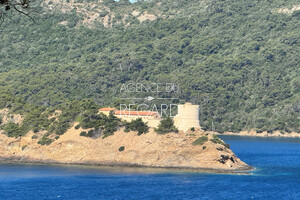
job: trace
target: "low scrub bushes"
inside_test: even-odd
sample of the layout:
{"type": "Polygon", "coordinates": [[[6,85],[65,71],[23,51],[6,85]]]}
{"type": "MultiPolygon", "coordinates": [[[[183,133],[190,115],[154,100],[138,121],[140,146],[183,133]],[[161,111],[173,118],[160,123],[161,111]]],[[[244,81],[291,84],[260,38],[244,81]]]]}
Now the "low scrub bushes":
{"type": "Polygon", "coordinates": [[[230,148],[230,145],[223,142],[218,136],[214,134],[213,137],[214,138],[209,140],[212,142],[218,144],[220,144],[226,147],[226,148],[230,148]]]}
{"type": "Polygon", "coordinates": [[[196,145],[202,145],[206,142],[208,141],[208,137],[207,136],[203,136],[201,137],[200,137],[191,144],[196,145]]]}

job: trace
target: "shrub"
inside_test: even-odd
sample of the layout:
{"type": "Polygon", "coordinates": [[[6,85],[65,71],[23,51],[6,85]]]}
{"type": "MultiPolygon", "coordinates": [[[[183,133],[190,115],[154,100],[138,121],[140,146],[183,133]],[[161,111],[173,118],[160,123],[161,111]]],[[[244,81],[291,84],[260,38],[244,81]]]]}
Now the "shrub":
{"type": "Polygon", "coordinates": [[[49,112],[44,110],[46,109],[42,107],[31,107],[29,110],[29,112],[25,114],[25,119],[24,117],[23,123],[21,128],[21,132],[24,134],[25,134],[30,130],[31,130],[35,133],[36,133],[42,129],[47,128],[51,123],[52,122],[48,119],[49,113],[49,112]]]}
{"type": "Polygon", "coordinates": [[[77,131],[80,127],[80,124],[79,124],[75,126],[75,128],[77,131]]]}
{"type": "Polygon", "coordinates": [[[201,137],[200,137],[191,144],[196,145],[202,145],[206,142],[208,141],[208,137],[207,136],[203,136],[201,137]]]}
{"type": "Polygon", "coordinates": [[[84,131],[83,130],[80,134],[80,136],[86,136],[88,134],[84,131]]]}
{"type": "Polygon", "coordinates": [[[120,152],[124,151],[125,149],[124,145],[123,147],[122,145],[119,149],[120,152]]]}
{"type": "Polygon", "coordinates": [[[52,117],[50,120],[51,123],[55,121],[56,119],[56,117],[52,117]]]}
{"type": "Polygon", "coordinates": [[[127,133],[130,132],[130,129],[126,127],[124,131],[125,132],[127,133]]]}
{"type": "Polygon", "coordinates": [[[202,148],[203,150],[206,149],[206,146],[203,146],[202,148]]]}
{"type": "Polygon", "coordinates": [[[86,133],[87,132],[83,131],[80,133],[80,136],[89,137],[94,137],[95,135],[95,131],[96,130],[92,129],[90,130],[86,133]]]}
{"type": "Polygon", "coordinates": [[[22,152],[27,146],[28,145],[23,145],[25,146],[22,146],[22,152]]]}
{"type": "Polygon", "coordinates": [[[43,136],[38,142],[38,144],[43,145],[48,145],[52,143],[53,141],[53,140],[48,138],[48,137],[43,136]]]}
{"type": "Polygon", "coordinates": [[[19,124],[12,123],[14,122],[9,122],[9,123],[5,125],[3,131],[4,129],[5,134],[9,137],[16,137],[21,136],[24,134],[21,131],[21,130],[18,125],[19,124]]]}
{"type": "Polygon", "coordinates": [[[178,131],[178,130],[174,125],[174,121],[169,116],[168,118],[162,119],[159,124],[158,126],[159,127],[155,129],[156,132],[160,134],[164,134],[168,133],[173,132],[177,133],[178,131]]]}
{"type": "Polygon", "coordinates": [[[96,131],[92,130],[89,130],[86,136],[89,137],[93,137],[94,136],[94,132],[96,131]]]}
{"type": "Polygon", "coordinates": [[[70,127],[70,123],[67,121],[60,121],[58,125],[55,130],[56,134],[59,135],[63,135],[70,127]]]}
{"type": "Polygon", "coordinates": [[[191,131],[193,131],[194,133],[195,129],[194,126],[193,128],[192,126],[191,131]]]}
{"type": "Polygon", "coordinates": [[[37,139],[39,137],[37,135],[33,135],[32,138],[33,139],[37,139]]]}
{"type": "Polygon", "coordinates": [[[209,140],[213,142],[213,143],[220,144],[226,147],[226,148],[230,148],[230,145],[223,142],[218,136],[214,134],[213,137],[214,138],[209,140]]]}
{"type": "Polygon", "coordinates": [[[33,127],[32,131],[35,133],[37,133],[39,130],[39,128],[37,127],[33,127]]]}
{"type": "Polygon", "coordinates": [[[100,113],[99,115],[97,110],[86,110],[88,111],[83,111],[85,112],[81,115],[80,116],[81,119],[80,126],[85,129],[97,127],[101,127],[105,126],[107,122],[112,121],[115,119],[115,115],[114,117],[113,114],[108,115],[110,116],[105,116],[107,115],[100,113]]]}
{"type": "Polygon", "coordinates": [[[138,131],[138,135],[140,135],[144,133],[146,133],[150,130],[149,129],[148,125],[144,122],[143,122],[141,118],[137,118],[139,119],[132,120],[131,122],[125,124],[126,128],[125,130],[129,132],[130,130],[134,131],[138,131]]]}
{"type": "Polygon", "coordinates": [[[121,119],[120,119],[116,117],[111,113],[110,113],[108,117],[108,118],[104,119],[102,123],[104,123],[104,134],[103,138],[107,137],[108,136],[113,135],[118,129],[118,128],[122,123],[121,124],[121,119]]]}

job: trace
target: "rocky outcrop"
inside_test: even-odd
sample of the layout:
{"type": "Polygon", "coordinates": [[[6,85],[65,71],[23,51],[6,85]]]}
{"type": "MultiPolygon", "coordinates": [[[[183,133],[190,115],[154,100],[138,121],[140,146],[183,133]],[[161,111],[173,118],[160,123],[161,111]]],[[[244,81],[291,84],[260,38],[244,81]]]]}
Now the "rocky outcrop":
{"type": "Polygon", "coordinates": [[[21,124],[23,122],[23,118],[20,114],[16,114],[10,113],[9,109],[5,108],[6,109],[0,109],[0,116],[2,120],[2,123],[0,124],[6,124],[10,122],[16,123],[17,124],[21,124]]]}
{"type": "Polygon", "coordinates": [[[290,8],[282,8],[278,9],[278,13],[282,13],[289,14],[294,13],[292,12],[300,10],[300,5],[294,5],[290,8]]]}
{"type": "Polygon", "coordinates": [[[210,169],[233,171],[236,170],[247,170],[252,168],[240,160],[232,151],[221,144],[217,144],[211,141],[212,135],[206,133],[207,141],[201,145],[192,145],[194,141],[205,134],[204,132],[182,133],[172,133],[164,135],[160,135],[151,130],[149,133],[139,136],[134,132],[125,133],[124,131],[120,130],[113,135],[102,139],[102,137],[96,138],[89,138],[80,136],[81,129],[76,130],[73,126],[65,134],[48,146],[44,146],[37,144],[37,139],[32,139],[33,132],[22,138],[10,138],[2,134],[0,136],[0,143],[1,161],[8,161],[34,162],[47,163],[82,164],[130,166],[173,168],[210,169]]]}

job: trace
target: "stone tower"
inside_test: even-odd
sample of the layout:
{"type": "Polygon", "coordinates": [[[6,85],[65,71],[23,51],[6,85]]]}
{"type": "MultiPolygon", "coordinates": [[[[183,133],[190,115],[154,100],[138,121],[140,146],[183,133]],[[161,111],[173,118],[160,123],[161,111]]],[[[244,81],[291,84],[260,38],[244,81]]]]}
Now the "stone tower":
{"type": "Polygon", "coordinates": [[[191,128],[193,127],[196,128],[200,128],[199,115],[199,106],[197,105],[193,105],[190,103],[186,103],[183,105],[178,105],[178,113],[174,118],[174,124],[178,129],[179,130],[186,131],[191,128]]]}

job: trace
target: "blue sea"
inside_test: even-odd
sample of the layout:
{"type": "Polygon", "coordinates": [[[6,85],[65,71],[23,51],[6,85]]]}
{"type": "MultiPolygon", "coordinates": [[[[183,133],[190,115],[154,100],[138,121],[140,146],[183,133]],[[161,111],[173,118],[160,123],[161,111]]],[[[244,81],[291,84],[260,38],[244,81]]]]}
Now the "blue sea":
{"type": "Polygon", "coordinates": [[[300,199],[300,139],[259,138],[231,136],[224,136],[221,138],[231,145],[231,149],[236,153],[239,158],[256,168],[251,174],[247,175],[213,174],[209,173],[189,172],[184,172],[173,170],[156,170],[127,168],[95,167],[73,166],[55,166],[20,164],[0,164],[0,200],[23,199],[66,199],[70,200],[77,199],[114,199],[118,200],[137,199],[176,199],[180,200],[185,199],[258,199],[300,199]]]}

